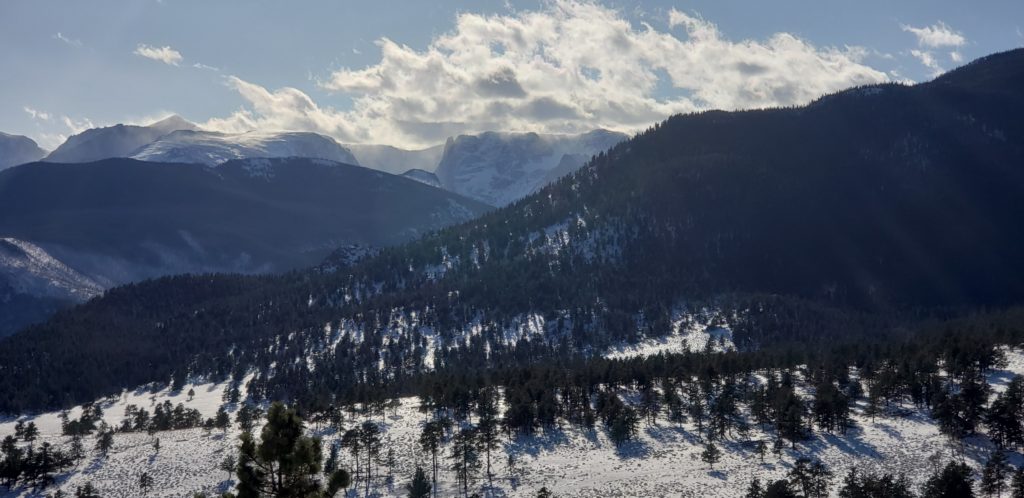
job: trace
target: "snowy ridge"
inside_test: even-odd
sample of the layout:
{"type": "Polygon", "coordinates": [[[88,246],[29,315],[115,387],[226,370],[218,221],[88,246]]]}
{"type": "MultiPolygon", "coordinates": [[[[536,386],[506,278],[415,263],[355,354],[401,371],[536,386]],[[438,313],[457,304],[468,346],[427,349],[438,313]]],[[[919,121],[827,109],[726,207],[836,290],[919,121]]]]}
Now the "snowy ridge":
{"type": "Polygon", "coordinates": [[[189,130],[179,130],[164,136],[134,151],[130,156],[135,159],[158,162],[199,163],[209,165],[216,165],[232,159],[287,157],[303,157],[321,159],[357,165],[357,161],[350,151],[329,137],[309,132],[252,132],[240,134],[227,134],[212,132],[189,130]]]}

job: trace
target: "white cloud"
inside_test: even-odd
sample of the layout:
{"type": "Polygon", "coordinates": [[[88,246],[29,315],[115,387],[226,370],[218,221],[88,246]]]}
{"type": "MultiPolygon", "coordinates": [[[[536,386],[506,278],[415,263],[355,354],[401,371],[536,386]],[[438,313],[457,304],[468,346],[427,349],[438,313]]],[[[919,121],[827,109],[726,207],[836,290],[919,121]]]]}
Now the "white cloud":
{"type": "Polygon", "coordinates": [[[438,143],[450,135],[491,130],[553,132],[576,132],[602,127],[624,131],[639,130],[671,114],[712,108],[731,109],[794,105],[849,86],[886,81],[889,76],[861,63],[868,52],[858,47],[817,47],[789,33],[778,33],[765,40],[728,40],[710,21],[673,9],[668,15],[666,31],[645,23],[634,25],[618,11],[586,1],[553,0],[538,11],[513,11],[504,15],[460,14],[452,31],[435,37],[422,51],[384,38],[376,41],[382,55],[378,63],[361,69],[342,68],[320,83],[321,87],[352,97],[352,109],[341,110],[317,105],[308,95],[292,87],[273,91],[232,76],[227,83],[245,98],[249,106],[226,118],[210,120],[207,127],[234,131],[256,128],[304,129],[329,134],[343,141],[389,143],[406,147],[438,143]]]}
{"type": "Polygon", "coordinates": [[[35,119],[43,121],[49,121],[51,117],[49,113],[42,111],[40,111],[28,106],[24,106],[23,109],[26,113],[30,115],[32,119],[35,119]]]}
{"type": "Polygon", "coordinates": [[[941,74],[944,70],[938,63],[932,52],[913,49],[909,53],[921,62],[921,64],[928,68],[932,71],[933,77],[941,74]]]}
{"type": "Polygon", "coordinates": [[[173,49],[169,46],[159,47],[155,47],[144,44],[139,44],[133,53],[143,57],[161,62],[165,64],[177,66],[183,59],[181,53],[173,49]]]}
{"type": "Polygon", "coordinates": [[[71,133],[72,134],[77,134],[91,128],[95,128],[96,126],[92,121],[87,118],[78,119],[78,120],[62,115],[61,120],[71,133]]]}
{"type": "Polygon", "coordinates": [[[215,72],[219,72],[220,70],[219,68],[197,62],[192,65],[193,68],[200,69],[210,70],[215,72]]]}
{"type": "Polygon", "coordinates": [[[78,47],[82,46],[82,42],[80,40],[67,37],[60,32],[58,32],[53,35],[53,38],[71,46],[78,47]]]}
{"type": "Polygon", "coordinates": [[[919,28],[907,25],[901,25],[903,31],[909,32],[915,35],[919,46],[931,48],[960,47],[966,44],[966,38],[959,32],[954,30],[944,23],[940,21],[936,24],[919,28]]]}
{"type": "Polygon", "coordinates": [[[950,60],[954,63],[959,63],[963,61],[963,54],[956,49],[965,45],[968,40],[959,32],[954,30],[943,22],[941,21],[931,26],[917,27],[906,25],[900,25],[903,31],[911,33],[916,37],[918,46],[925,50],[910,50],[911,55],[918,59],[922,64],[931,70],[933,76],[940,74],[945,70],[940,66],[934,53],[930,49],[953,48],[949,53],[950,60]]]}

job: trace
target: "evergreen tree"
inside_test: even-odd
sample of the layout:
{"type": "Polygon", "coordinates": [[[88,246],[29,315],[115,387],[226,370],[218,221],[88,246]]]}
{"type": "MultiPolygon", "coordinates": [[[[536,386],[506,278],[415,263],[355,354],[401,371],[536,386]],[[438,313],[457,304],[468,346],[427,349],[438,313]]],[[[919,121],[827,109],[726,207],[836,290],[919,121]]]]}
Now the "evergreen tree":
{"type": "Polygon", "coordinates": [[[449,457],[451,461],[451,470],[455,473],[457,481],[463,489],[463,496],[467,498],[469,487],[474,478],[477,471],[480,467],[479,456],[477,452],[477,431],[470,426],[457,432],[452,441],[449,457]]]}
{"type": "Polygon", "coordinates": [[[1020,467],[1014,473],[1010,488],[1011,498],[1024,498],[1024,467],[1020,467]]]}
{"type": "Polygon", "coordinates": [[[340,488],[348,486],[348,476],[344,470],[337,471],[330,478],[326,487],[319,481],[322,453],[320,440],[304,436],[304,423],[295,410],[276,402],[271,405],[258,445],[249,433],[243,433],[237,468],[238,482],[238,498],[318,498],[334,495],[340,488]]]}
{"type": "Polygon", "coordinates": [[[22,439],[26,442],[30,443],[35,441],[39,435],[39,431],[35,423],[36,422],[30,422],[24,426],[22,435],[22,439]]]}
{"type": "Polygon", "coordinates": [[[225,471],[228,475],[226,480],[230,480],[236,469],[238,461],[236,456],[232,453],[228,452],[225,456],[221,461],[219,465],[219,469],[225,471]]]}
{"type": "Polygon", "coordinates": [[[762,487],[761,483],[759,479],[755,477],[749,484],[746,492],[743,498],[764,498],[765,491],[762,487]]]}
{"type": "Polygon", "coordinates": [[[802,457],[796,460],[793,467],[788,474],[789,481],[796,487],[802,491],[804,496],[808,498],[822,498],[828,495],[828,488],[830,479],[832,474],[821,461],[812,461],[808,458],[802,457]]]}
{"type": "Polygon", "coordinates": [[[987,496],[993,496],[1000,497],[1002,492],[1007,489],[1006,479],[1008,478],[1012,468],[1008,462],[1005,454],[999,450],[993,452],[983,469],[980,487],[982,493],[987,496]]]}
{"type": "Polygon", "coordinates": [[[97,435],[95,448],[105,458],[113,445],[113,431],[107,428],[102,428],[97,435]]]}
{"type": "Polygon", "coordinates": [[[419,444],[421,449],[431,454],[433,476],[431,482],[436,497],[438,461],[438,454],[440,450],[444,434],[444,430],[441,423],[434,421],[430,421],[425,424],[419,438],[419,444]]]}
{"type": "Polygon", "coordinates": [[[929,477],[923,488],[921,498],[971,498],[975,497],[972,487],[972,471],[965,463],[950,462],[941,470],[929,477]]]}
{"type": "Polygon", "coordinates": [[[381,432],[379,426],[375,423],[371,421],[366,421],[360,426],[359,435],[362,447],[366,453],[366,494],[368,497],[373,473],[373,464],[379,456],[381,449],[381,432]]]}
{"type": "Polygon", "coordinates": [[[713,442],[708,442],[705,446],[705,448],[701,454],[701,460],[708,464],[713,471],[715,463],[719,462],[721,458],[721,451],[715,446],[713,442]]]}
{"type": "Polygon", "coordinates": [[[914,498],[914,494],[910,488],[910,484],[905,476],[894,477],[890,473],[879,476],[870,473],[866,474],[858,472],[857,468],[853,467],[848,472],[839,491],[840,498],[914,498]]]}
{"type": "Polygon", "coordinates": [[[91,482],[87,482],[84,486],[76,487],[75,498],[101,498],[101,496],[92,484],[91,482]]]}
{"type": "Polygon", "coordinates": [[[214,426],[226,432],[230,424],[231,419],[225,407],[222,404],[219,408],[215,416],[214,421],[214,426]]]}
{"type": "Polygon", "coordinates": [[[152,476],[147,472],[142,472],[139,477],[138,482],[138,486],[140,491],[143,495],[147,495],[149,491],[151,491],[154,485],[154,480],[152,476]]]}
{"type": "Polygon", "coordinates": [[[797,494],[787,480],[777,480],[769,485],[765,490],[764,498],[798,498],[797,494]]]}
{"type": "Polygon", "coordinates": [[[542,486],[542,487],[538,492],[536,496],[538,497],[536,498],[553,498],[553,495],[547,488],[542,486]]]}
{"type": "Polygon", "coordinates": [[[426,475],[422,467],[417,466],[413,479],[406,487],[408,494],[408,498],[427,498],[431,495],[432,488],[431,484],[426,475]]]}

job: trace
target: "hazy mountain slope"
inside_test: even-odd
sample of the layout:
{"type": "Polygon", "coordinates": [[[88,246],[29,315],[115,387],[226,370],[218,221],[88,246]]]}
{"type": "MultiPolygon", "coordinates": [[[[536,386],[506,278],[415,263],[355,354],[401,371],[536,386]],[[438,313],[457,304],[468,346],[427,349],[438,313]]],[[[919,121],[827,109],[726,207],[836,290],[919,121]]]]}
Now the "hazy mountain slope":
{"type": "Polygon", "coordinates": [[[153,141],[162,136],[177,130],[195,130],[196,126],[178,116],[172,116],[147,126],[140,126],[119,124],[114,126],[90,129],[71,137],[43,159],[48,162],[73,163],[87,162],[114,157],[125,157],[137,149],[153,141]]]}
{"type": "Polygon", "coordinates": [[[742,349],[789,341],[809,350],[819,343],[862,339],[882,329],[871,321],[891,311],[1001,305],[1024,302],[1024,203],[1024,148],[1023,49],[977,62],[928,84],[872,86],[831,95],[803,108],[676,116],[600,155],[579,172],[507,207],[363,260],[344,272],[295,274],[260,278],[175,278],[118,289],[44,325],[6,340],[0,352],[0,392],[13,398],[3,409],[54,405],[57,393],[71,390],[71,379],[41,375],[44,366],[22,352],[41,350],[68,364],[82,364],[70,352],[86,357],[93,380],[77,400],[168,376],[223,371],[224,351],[231,347],[233,368],[291,365],[265,374],[259,384],[269,398],[348,396],[359,382],[396,383],[431,368],[482,369],[604,350],[608,345],[664,335],[676,327],[674,310],[689,303],[712,303],[730,323],[735,344],[742,349]],[[290,333],[287,348],[274,347],[281,335],[290,333]],[[390,374],[368,382],[366,371],[390,374]]]}
{"type": "Polygon", "coordinates": [[[301,157],[323,159],[350,164],[359,164],[350,151],[330,138],[322,135],[306,132],[252,132],[241,134],[233,134],[188,130],[182,130],[165,135],[128,155],[135,159],[154,162],[200,163],[212,166],[229,160],[256,157],[301,157]]]}
{"type": "Polygon", "coordinates": [[[627,138],[622,134],[599,129],[582,135],[541,135],[534,133],[503,133],[489,132],[476,135],[462,135],[448,141],[444,148],[444,153],[435,172],[444,188],[495,206],[502,206],[531,193],[557,177],[569,173],[582,166],[592,156],[627,138]]]}
{"type": "Polygon", "coordinates": [[[45,320],[56,310],[98,295],[102,292],[103,288],[99,283],[67,266],[36,245],[14,238],[0,238],[0,336],[8,335],[31,323],[45,320]]]}
{"type": "Polygon", "coordinates": [[[360,165],[394,174],[400,174],[411,169],[419,169],[430,172],[434,171],[437,167],[444,149],[443,144],[420,150],[406,150],[387,145],[367,144],[350,144],[345,146],[354,154],[360,165]]]}
{"type": "Polygon", "coordinates": [[[0,177],[0,232],[37,243],[72,266],[115,283],[171,273],[211,271],[262,272],[315,264],[334,248],[349,243],[382,246],[404,241],[433,229],[470,218],[483,210],[481,205],[412,181],[354,166],[319,160],[293,159],[254,159],[228,162],[216,168],[193,165],[150,163],[124,159],[115,159],[80,165],[40,164],[6,170],[0,177]]]}
{"type": "Polygon", "coordinates": [[[13,166],[38,160],[46,155],[46,151],[42,149],[31,139],[27,137],[0,132],[0,170],[13,166]]]}

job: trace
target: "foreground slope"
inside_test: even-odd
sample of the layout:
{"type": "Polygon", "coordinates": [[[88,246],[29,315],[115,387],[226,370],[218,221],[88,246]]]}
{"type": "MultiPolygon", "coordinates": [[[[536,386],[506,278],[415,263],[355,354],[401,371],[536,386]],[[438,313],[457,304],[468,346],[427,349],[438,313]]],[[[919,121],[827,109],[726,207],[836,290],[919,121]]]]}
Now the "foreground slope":
{"type": "Polygon", "coordinates": [[[1024,49],[987,57],[927,84],[874,86],[838,93],[801,108],[677,116],[602,154],[577,173],[501,210],[367,259],[342,272],[295,274],[262,278],[177,278],[119,289],[26,334],[7,339],[0,351],[0,411],[53,406],[168,377],[257,368],[266,397],[297,397],[312,403],[324,398],[356,396],[361,384],[400,386],[404,380],[430,369],[479,369],[603,351],[612,345],[665,335],[684,325],[706,304],[733,330],[733,341],[742,351],[792,341],[811,351],[818,344],[891,332],[890,316],[928,316],[929,311],[1024,302],[1024,204],[1024,121],[1024,49]],[[41,351],[92,376],[85,387],[64,376],[40,374],[46,367],[26,351],[41,351]]]}

